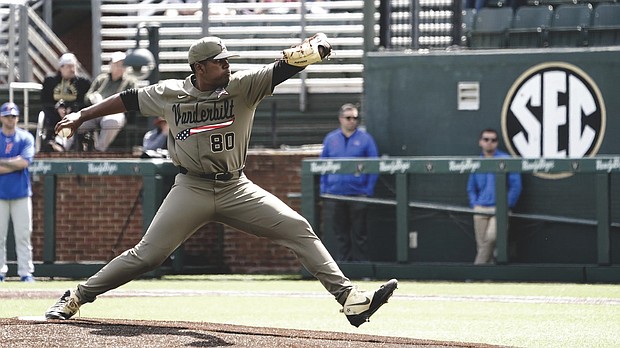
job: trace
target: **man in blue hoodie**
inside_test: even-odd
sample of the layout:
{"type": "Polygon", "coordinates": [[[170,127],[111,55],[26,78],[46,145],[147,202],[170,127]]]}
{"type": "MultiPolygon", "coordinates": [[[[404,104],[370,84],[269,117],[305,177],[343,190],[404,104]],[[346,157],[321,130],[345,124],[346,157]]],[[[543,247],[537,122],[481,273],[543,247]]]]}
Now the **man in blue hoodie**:
{"type": "MultiPolygon", "coordinates": [[[[367,207],[366,203],[331,199],[326,199],[323,203],[323,216],[326,221],[331,221],[332,234],[336,237],[338,245],[335,257],[338,261],[367,261],[367,234],[366,221],[367,207]]],[[[352,104],[344,104],[339,111],[339,128],[327,134],[323,142],[323,150],[320,158],[350,158],[354,157],[377,158],[378,152],[376,144],[372,136],[364,130],[359,129],[359,116],[357,107],[352,104]]],[[[329,194],[359,197],[369,197],[373,195],[378,175],[362,174],[330,174],[321,176],[320,194],[329,194]]]]}
{"type": "MultiPolygon", "coordinates": [[[[477,252],[474,264],[489,264],[493,263],[497,231],[496,230],[496,219],[494,215],[496,203],[495,188],[495,173],[474,173],[469,176],[467,188],[470,205],[475,211],[482,213],[473,215],[475,237],[477,246],[477,252]]],[[[488,128],[483,130],[480,134],[479,145],[482,150],[481,157],[488,158],[506,158],[510,157],[508,154],[497,149],[498,145],[498,134],[496,130],[488,128]]],[[[521,177],[519,173],[509,173],[507,182],[508,186],[508,207],[513,208],[516,204],[522,189],[521,177]]]]}

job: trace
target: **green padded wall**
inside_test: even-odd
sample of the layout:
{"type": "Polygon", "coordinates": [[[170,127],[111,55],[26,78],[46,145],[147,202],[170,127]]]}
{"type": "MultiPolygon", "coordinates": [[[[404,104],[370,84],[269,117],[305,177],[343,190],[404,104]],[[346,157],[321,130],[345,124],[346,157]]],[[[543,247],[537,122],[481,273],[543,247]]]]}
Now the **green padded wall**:
{"type": "MultiPolygon", "coordinates": [[[[363,115],[368,130],[375,138],[382,154],[393,156],[466,156],[479,155],[478,136],[482,128],[491,127],[500,131],[500,148],[534,158],[536,153],[559,157],[620,153],[620,46],[582,49],[554,49],[463,51],[433,51],[417,54],[398,52],[372,52],[365,57],[363,115]],[[458,84],[471,82],[479,84],[479,106],[477,110],[458,110],[458,84]],[[527,151],[515,141],[519,132],[533,146],[527,151]],[[531,112],[513,113],[511,108],[520,105],[531,112]],[[512,102],[521,98],[528,103],[512,102]],[[540,141],[536,144],[536,130],[540,141]]],[[[596,220],[595,181],[592,176],[584,175],[545,177],[525,174],[523,192],[514,212],[523,215],[548,215],[552,221],[523,218],[510,218],[511,261],[527,263],[596,263],[596,226],[555,221],[568,218],[592,221],[596,220]]],[[[464,213],[449,213],[439,210],[413,209],[411,223],[418,237],[418,247],[410,249],[409,260],[414,261],[470,262],[475,255],[471,215],[464,213]]],[[[465,175],[417,175],[411,178],[409,200],[468,206],[465,175]]],[[[375,258],[379,260],[390,260],[395,257],[387,243],[378,243],[382,238],[382,230],[392,230],[390,215],[394,208],[375,206],[370,223],[374,245],[378,245],[375,258]]],[[[611,175],[611,200],[612,222],[617,223],[612,230],[612,244],[620,243],[620,176],[611,175]]],[[[377,188],[378,196],[394,197],[393,178],[381,176],[377,188]]],[[[620,255],[614,254],[611,263],[620,263],[620,255]]]]}

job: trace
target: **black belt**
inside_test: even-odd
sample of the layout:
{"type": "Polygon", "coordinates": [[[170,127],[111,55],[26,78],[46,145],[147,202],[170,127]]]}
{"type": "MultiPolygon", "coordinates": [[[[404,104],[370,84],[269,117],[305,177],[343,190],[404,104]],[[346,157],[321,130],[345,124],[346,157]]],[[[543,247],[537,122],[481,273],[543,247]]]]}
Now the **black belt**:
{"type": "Polygon", "coordinates": [[[179,170],[181,174],[188,174],[206,179],[220,181],[228,181],[234,178],[237,173],[238,178],[242,173],[242,169],[237,171],[229,172],[222,172],[205,174],[191,173],[185,168],[179,165],[179,170]]]}

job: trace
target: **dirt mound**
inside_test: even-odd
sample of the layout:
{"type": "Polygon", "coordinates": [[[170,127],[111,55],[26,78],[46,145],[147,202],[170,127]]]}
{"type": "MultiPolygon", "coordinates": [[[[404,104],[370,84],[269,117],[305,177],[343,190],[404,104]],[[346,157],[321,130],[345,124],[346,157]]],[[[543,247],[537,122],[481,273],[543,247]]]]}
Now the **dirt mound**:
{"type": "Polygon", "coordinates": [[[155,347],[260,347],[339,348],[362,347],[366,348],[427,347],[494,347],[489,345],[421,340],[405,338],[318,331],[310,331],[230,325],[199,322],[178,322],[93,319],[79,319],[46,321],[41,317],[0,318],[0,326],[4,327],[0,334],[0,341],[3,347],[30,347],[34,348],[67,347],[134,347],[138,348],[155,347]]]}

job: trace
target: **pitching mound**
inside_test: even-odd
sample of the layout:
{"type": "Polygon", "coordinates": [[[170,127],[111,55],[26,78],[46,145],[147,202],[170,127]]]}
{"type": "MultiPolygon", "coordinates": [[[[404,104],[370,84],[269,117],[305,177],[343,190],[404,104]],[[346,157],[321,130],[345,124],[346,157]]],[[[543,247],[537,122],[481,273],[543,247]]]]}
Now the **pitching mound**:
{"type": "Polygon", "coordinates": [[[53,347],[177,347],[296,347],[302,348],[349,347],[375,348],[380,347],[493,347],[489,345],[421,340],[405,338],[329,332],[253,327],[221,324],[190,322],[135,321],[102,319],[79,319],[46,321],[41,317],[24,317],[22,318],[1,318],[0,325],[4,328],[0,333],[0,341],[3,347],[30,347],[34,348],[53,347]]]}

